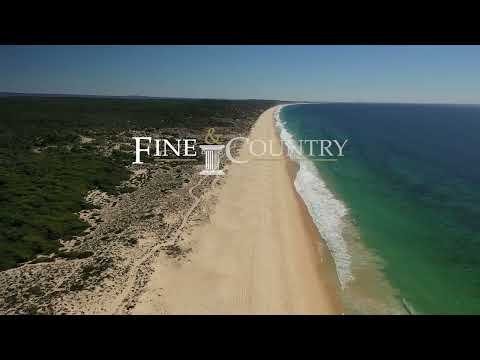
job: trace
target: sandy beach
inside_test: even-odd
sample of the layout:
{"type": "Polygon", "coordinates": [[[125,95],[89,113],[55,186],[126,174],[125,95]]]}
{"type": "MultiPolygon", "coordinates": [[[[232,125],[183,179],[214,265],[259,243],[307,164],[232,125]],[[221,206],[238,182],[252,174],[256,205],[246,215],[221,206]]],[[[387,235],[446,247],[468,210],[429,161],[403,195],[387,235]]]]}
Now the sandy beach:
{"type": "MultiPolygon", "coordinates": [[[[176,263],[161,257],[155,262],[151,279],[132,312],[136,314],[338,314],[343,311],[338,295],[336,275],[330,256],[293,184],[296,165],[286,157],[273,157],[267,154],[260,157],[253,157],[245,145],[240,149],[239,160],[250,160],[243,164],[230,164],[225,182],[218,192],[218,200],[208,222],[197,226],[184,242],[192,249],[187,262],[176,263]]],[[[279,153],[281,146],[273,118],[275,107],[262,113],[251,132],[249,140],[261,139],[272,142],[274,154],[279,153]]]]}

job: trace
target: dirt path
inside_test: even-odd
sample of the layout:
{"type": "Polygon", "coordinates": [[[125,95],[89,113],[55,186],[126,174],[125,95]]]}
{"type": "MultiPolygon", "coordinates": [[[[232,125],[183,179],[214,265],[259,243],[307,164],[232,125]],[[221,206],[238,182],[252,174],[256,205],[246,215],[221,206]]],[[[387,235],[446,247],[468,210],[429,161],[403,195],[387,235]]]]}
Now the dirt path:
{"type": "Polygon", "coordinates": [[[204,176],[194,185],[189,190],[189,195],[195,200],[183,217],[181,224],[172,234],[168,242],[160,242],[156,243],[146,250],[143,255],[133,263],[126,279],[126,285],[120,294],[112,301],[110,309],[116,314],[125,313],[133,306],[132,301],[135,296],[135,293],[140,290],[137,286],[137,278],[142,267],[148,266],[148,264],[161,248],[174,245],[177,241],[188,221],[190,216],[199,204],[202,199],[202,195],[197,196],[192,192],[206,181],[206,177],[204,176]]]}

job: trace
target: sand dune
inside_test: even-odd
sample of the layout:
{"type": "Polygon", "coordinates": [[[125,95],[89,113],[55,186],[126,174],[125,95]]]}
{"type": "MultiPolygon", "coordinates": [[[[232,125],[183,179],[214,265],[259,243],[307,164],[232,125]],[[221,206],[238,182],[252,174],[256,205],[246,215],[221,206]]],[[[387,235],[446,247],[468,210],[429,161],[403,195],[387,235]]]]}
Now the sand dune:
{"type": "MultiPolygon", "coordinates": [[[[187,262],[173,262],[165,258],[160,258],[155,265],[151,279],[136,306],[130,313],[137,314],[334,314],[343,312],[337,293],[336,275],[330,257],[292,183],[292,177],[295,172],[294,164],[284,157],[275,159],[270,154],[255,159],[244,146],[240,152],[240,160],[250,160],[245,164],[230,164],[224,184],[219,191],[218,198],[210,223],[199,225],[188,238],[192,251],[187,262]]],[[[281,145],[273,123],[273,107],[262,114],[250,134],[250,139],[273,140],[273,153],[279,153],[281,145]]]]}

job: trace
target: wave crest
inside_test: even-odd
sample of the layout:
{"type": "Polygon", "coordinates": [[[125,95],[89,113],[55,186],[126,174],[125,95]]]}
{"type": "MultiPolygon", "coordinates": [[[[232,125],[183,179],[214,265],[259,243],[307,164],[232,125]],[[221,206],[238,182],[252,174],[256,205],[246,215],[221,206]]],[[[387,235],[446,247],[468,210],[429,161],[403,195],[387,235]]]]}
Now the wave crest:
{"type": "Polygon", "coordinates": [[[295,188],[302,198],[321,236],[325,241],[334,260],[337,274],[342,289],[344,289],[348,283],[354,279],[351,268],[351,259],[346,242],[342,235],[345,224],[343,218],[347,215],[348,210],[344,204],[335,198],[333,193],[329,190],[312,161],[307,157],[301,154],[294,138],[287,130],[284,123],[281,119],[280,114],[282,108],[289,105],[282,105],[275,111],[274,116],[276,125],[279,129],[281,141],[287,146],[289,157],[299,164],[299,169],[294,182],[295,188]]]}

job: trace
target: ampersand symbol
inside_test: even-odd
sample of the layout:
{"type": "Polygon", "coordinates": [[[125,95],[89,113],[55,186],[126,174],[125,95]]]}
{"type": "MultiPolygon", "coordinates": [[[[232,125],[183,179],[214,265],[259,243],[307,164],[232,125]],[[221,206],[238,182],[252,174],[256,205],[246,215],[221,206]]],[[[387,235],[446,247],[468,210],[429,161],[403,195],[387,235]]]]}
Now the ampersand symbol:
{"type": "Polygon", "coordinates": [[[214,128],[210,128],[210,130],[209,128],[205,137],[205,143],[208,144],[220,144],[220,135],[214,136],[215,132],[215,130],[214,128]]]}

